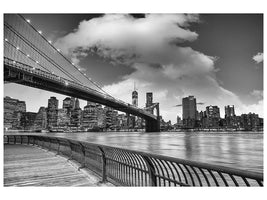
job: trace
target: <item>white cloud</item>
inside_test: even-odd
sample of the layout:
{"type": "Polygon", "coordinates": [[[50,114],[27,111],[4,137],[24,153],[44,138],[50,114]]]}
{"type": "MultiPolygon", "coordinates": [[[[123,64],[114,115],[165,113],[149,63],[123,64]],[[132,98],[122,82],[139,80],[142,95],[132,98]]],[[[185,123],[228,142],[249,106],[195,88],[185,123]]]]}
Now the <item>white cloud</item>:
{"type": "Polygon", "coordinates": [[[145,92],[154,92],[154,101],[160,103],[160,111],[164,119],[175,121],[177,114],[181,115],[181,109],[173,106],[181,103],[181,98],[188,95],[194,95],[198,102],[205,102],[205,105],[199,106],[199,110],[203,110],[207,105],[218,105],[221,109],[221,116],[224,117],[224,105],[235,105],[237,115],[246,112],[249,107],[253,113],[262,109],[262,103],[253,105],[250,107],[243,104],[238,96],[222,87],[216,78],[215,57],[208,56],[189,47],[182,47],[178,45],[184,41],[193,41],[197,39],[198,34],[188,29],[190,23],[199,21],[198,15],[169,14],[161,15],[155,14],[145,15],[145,18],[136,19],[128,15],[106,15],[86,21],[82,21],[77,29],[73,32],[58,40],[57,45],[66,53],[76,56],[72,53],[79,51],[85,53],[92,51],[115,64],[122,63],[135,69],[133,73],[123,77],[122,81],[104,87],[104,89],[115,97],[131,103],[131,93],[133,89],[133,82],[137,83],[139,95],[139,108],[145,105],[145,92]]]}
{"type": "Polygon", "coordinates": [[[261,90],[253,90],[251,93],[251,95],[255,97],[259,100],[263,99],[263,91],[261,90]]]}
{"type": "Polygon", "coordinates": [[[258,64],[262,62],[263,62],[263,53],[260,53],[260,52],[256,55],[252,57],[254,58],[252,58],[255,62],[256,60],[257,65],[258,64]]]}

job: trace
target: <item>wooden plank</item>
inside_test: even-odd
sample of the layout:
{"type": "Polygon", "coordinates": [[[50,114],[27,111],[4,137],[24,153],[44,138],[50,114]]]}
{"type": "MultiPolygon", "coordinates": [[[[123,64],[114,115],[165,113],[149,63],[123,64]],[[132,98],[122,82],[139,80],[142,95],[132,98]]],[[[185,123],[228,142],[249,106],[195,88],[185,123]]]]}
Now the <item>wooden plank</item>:
{"type": "Polygon", "coordinates": [[[100,183],[100,178],[96,176],[91,173],[86,173],[77,170],[72,163],[68,162],[66,158],[60,156],[56,156],[55,153],[36,147],[32,146],[22,145],[17,144],[15,145],[4,145],[4,186],[113,186],[109,183],[103,184],[100,183]]]}

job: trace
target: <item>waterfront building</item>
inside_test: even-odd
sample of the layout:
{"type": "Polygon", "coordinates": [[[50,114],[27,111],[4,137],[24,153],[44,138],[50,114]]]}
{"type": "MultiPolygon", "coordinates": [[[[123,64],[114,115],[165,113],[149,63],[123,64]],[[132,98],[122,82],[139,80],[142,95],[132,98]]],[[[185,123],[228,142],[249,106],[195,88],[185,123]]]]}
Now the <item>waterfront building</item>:
{"type": "Polygon", "coordinates": [[[105,117],[105,128],[108,129],[115,130],[117,127],[118,120],[117,119],[118,112],[116,111],[112,108],[106,106],[104,107],[105,117]]]}
{"type": "Polygon", "coordinates": [[[24,101],[21,101],[17,99],[14,99],[8,96],[4,98],[4,128],[7,129],[22,129],[21,122],[22,113],[25,113],[26,111],[26,105],[24,101]]]}
{"type": "MultiPolygon", "coordinates": [[[[153,93],[151,92],[147,92],[146,95],[146,107],[149,107],[153,105],[153,93]]],[[[153,114],[153,109],[151,108],[149,109],[147,109],[147,111],[153,114]]]]}
{"type": "Polygon", "coordinates": [[[226,106],[225,107],[225,119],[226,127],[228,127],[233,128],[237,126],[236,122],[236,118],[235,113],[234,105],[230,106],[230,105],[226,106]]]}
{"type": "Polygon", "coordinates": [[[207,127],[208,128],[217,128],[219,127],[220,117],[220,110],[218,106],[210,106],[212,105],[206,107],[206,108],[207,124],[208,122],[207,127]]]}
{"type": "Polygon", "coordinates": [[[68,109],[64,108],[60,109],[58,109],[57,116],[57,128],[62,129],[67,129],[69,127],[70,123],[70,117],[68,113],[68,109]]]}
{"type": "Polygon", "coordinates": [[[87,101],[87,105],[84,108],[83,115],[82,126],[85,130],[89,130],[96,129],[97,126],[98,128],[98,108],[96,104],[96,103],[91,102],[87,101]]]}
{"type": "Polygon", "coordinates": [[[197,109],[196,98],[193,97],[195,96],[189,96],[182,99],[183,120],[183,124],[185,128],[194,128],[196,124],[196,117],[197,109]]]}
{"type": "Polygon", "coordinates": [[[71,97],[71,107],[73,111],[75,107],[75,98],[73,97],[71,97]]]}
{"type": "Polygon", "coordinates": [[[138,107],[138,92],[137,92],[135,87],[134,86],[134,91],[132,93],[132,104],[133,106],[138,107]]]}
{"type": "Polygon", "coordinates": [[[96,104],[97,112],[97,128],[98,126],[100,130],[101,129],[105,128],[105,119],[106,117],[105,112],[101,104],[96,104]]]}
{"type": "Polygon", "coordinates": [[[47,115],[47,123],[48,129],[56,128],[57,126],[57,121],[58,113],[57,115],[58,109],[58,101],[56,97],[50,97],[49,101],[48,99],[47,115]]]}
{"type": "Polygon", "coordinates": [[[79,127],[80,129],[82,118],[82,110],[80,108],[76,108],[72,111],[71,116],[71,121],[70,119],[71,124],[71,128],[72,127],[77,130],[79,127]]]}
{"type": "Polygon", "coordinates": [[[70,117],[71,110],[73,109],[72,100],[70,97],[66,97],[63,101],[63,107],[62,105],[63,109],[66,109],[67,111],[67,113],[70,117]]]}
{"type": "Polygon", "coordinates": [[[34,130],[34,124],[36,117],[37,113],[31,112],[24,112],[23,114],[22,112],[21,120],[21,124],[25,131],[26,130],[34,130]]]}
{"type": "Polygon", "coordinates": [[[47,112],[45,107],[40,107],[38,113],[36,115],[34,123],[34,130],[45,130],[47,127],[47,112]]]}
{"type": "Polygon", "coordinates": [[[74,109],[80,109],[80,105],[79,100],[80,99],[76,98],[74,106],[74,109]]]}
{"type": "Polygon", "coordinates": [[[180,116],[177,116],[176,127],[177,128],[181,128],[183,126],[183,122],[180,116]]]}
{"type": "Polygon", "coordinates": [[[240,124],[242,129],[249,131],[256,130],[258,130],[260,125],[260,122],[258,114],[253,113],[249,113],[247,114],[242,114],[241,117],[241,122],[240,124]]]}
{"type": "Polygon", "coordinates": [[[127,120],[127,118],[125,114],[118,114],[118,118],[117,116],[118,121],[118,125],[120,128],[121,129],[128,129],[127,120]]]}

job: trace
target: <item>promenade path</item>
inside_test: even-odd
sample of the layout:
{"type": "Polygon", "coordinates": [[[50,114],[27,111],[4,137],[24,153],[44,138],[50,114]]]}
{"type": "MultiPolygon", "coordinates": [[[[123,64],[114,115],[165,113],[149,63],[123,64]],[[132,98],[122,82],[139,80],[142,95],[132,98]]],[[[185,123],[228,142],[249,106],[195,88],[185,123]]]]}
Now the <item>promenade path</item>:
{"type": "Polygon", "coordinates": [[[15,144],[17,145],[12,145],[4,144],[4,186],[72,186],[114,186],[109,183],[100,183],[100,178],[96,176],[91,172],[86,169],[78,170],[79,165],[71,161],[66,158],[49,151],[33,146],[23,145],[15,144]]]}

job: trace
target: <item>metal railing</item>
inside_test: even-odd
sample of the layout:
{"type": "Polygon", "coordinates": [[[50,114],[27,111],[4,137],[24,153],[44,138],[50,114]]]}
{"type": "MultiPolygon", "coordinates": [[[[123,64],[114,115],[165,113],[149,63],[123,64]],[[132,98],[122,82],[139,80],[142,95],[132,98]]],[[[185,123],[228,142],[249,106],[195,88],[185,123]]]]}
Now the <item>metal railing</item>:
{"type": "Polygon", "coordinates": [[[4,144],[21,144],[36,145],[63,155],[80,163],[82,168],[85,167],[102,177],[103,182],[108,181],[116,185],[125,186],[263,186],[263,173],[252,172],[215,165],[191,161],[153,154],[96,144],[57,137],[47,136],[25,135],[4,135],[4,144]]]}

